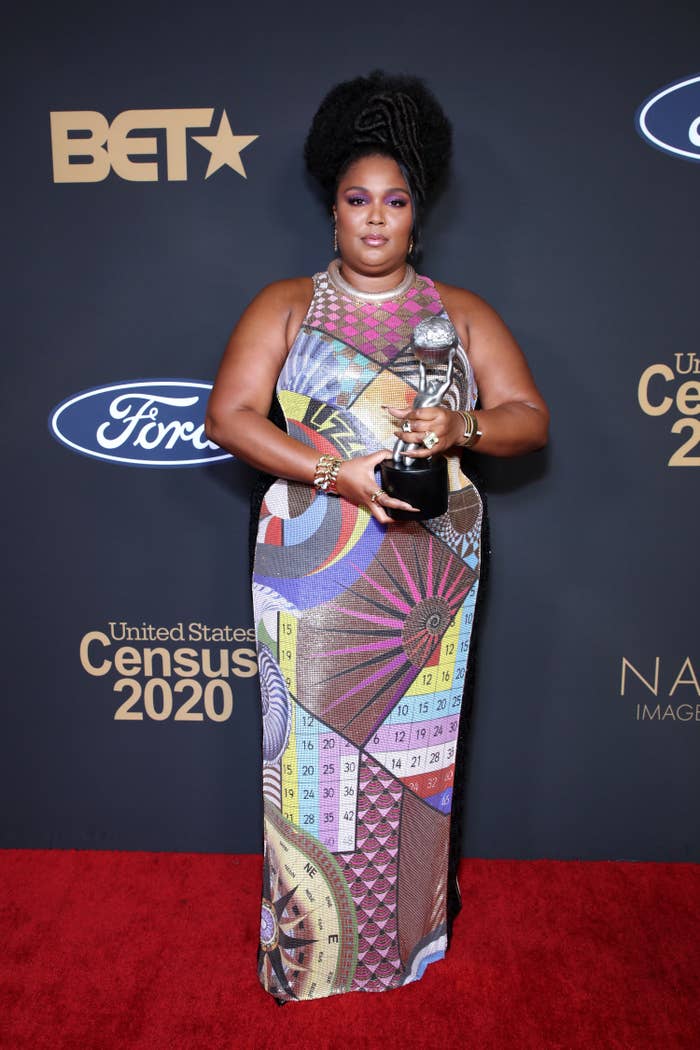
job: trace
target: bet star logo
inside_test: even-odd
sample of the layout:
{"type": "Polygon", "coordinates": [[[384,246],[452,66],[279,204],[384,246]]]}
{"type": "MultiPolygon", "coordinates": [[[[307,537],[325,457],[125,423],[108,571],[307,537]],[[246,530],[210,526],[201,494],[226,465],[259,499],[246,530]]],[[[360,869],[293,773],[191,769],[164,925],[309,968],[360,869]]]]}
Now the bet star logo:
{"type": "Polygon", "coordinates": [[[222,114],[217,134],[213,136],[194,136],[194,141],[209,151],[211,155],[205,177],[207,179],[222,166],[227,165],[246,179],[247,177],[240,155],[243,150],[259,137],[255,135],[233,135],[225,109],[222,114]]]}
{"type": "Polygon", "coordinates": [[[99,182],[105,180],[112,171],[123,180],[134,182],[157,182],[164,172],[167,181],[186,181],[188,177],[188,143],[190,138],[210,153],[205,179],[224,167],[228,167],[242,177],[248,177],[240,154],[259,136],[233,134],[227,113],[223,109],[216,134],[192,135],[193,130],[211,130],[214,108],[131,110],[119,113],[110,124],[102,114],[96,111],[55,111],[50,114],[53,169],[54,182],[99,182]],[[159,135],[144,135],[145,131],[161,132],[159,135]]]}

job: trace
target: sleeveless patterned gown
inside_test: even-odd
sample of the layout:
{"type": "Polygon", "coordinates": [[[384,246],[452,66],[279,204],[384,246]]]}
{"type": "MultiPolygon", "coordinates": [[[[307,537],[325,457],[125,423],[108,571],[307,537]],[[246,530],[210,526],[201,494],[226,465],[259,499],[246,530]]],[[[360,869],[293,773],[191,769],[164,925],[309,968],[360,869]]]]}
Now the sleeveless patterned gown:
{"type": "MultiPolygon", "coordinates": [[[[449,512],[432,520],[383,527],[363,508],[304,484],[276,480],[266,493],[260,514],[252,580],[263,718],[264,867],[258,974],[264,987],[279,1001],[312,999],[355,990],[382,991],[413,981],[445,953],[448,856],[455,754],[479,572],[481,500],[454,456],[449,460],[449,512]]],[[[315,275],[311,306],[280,375],[276,389],[290,435],[323,453],[349,458],[393,446],[392,421],[381,405],[411,406],[419,370],[410,348],[413,329],[423,318],[447,315],[432,280],[419,276],[403,296],[378,303],[348,297],[323,273],[315,275]]],[[[477,395],[470,364],[460,345],[446,402],[451,408],[473,409],[477,395]]]]}

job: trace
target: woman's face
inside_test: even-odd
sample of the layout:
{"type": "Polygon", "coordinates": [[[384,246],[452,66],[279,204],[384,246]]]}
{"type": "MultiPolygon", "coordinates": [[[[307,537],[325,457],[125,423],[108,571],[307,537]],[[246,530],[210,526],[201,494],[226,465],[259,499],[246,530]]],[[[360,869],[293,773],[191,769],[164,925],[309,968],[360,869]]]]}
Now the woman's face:
{"type": "Polygon", "coordinates": [[[352,164],[341,178],[338,187],[334,211],[339,251],[344,267],[357,274],[369,276],[381,276],[395,273],[405,265],[413,223],[413,209],[407,184],[396,161],[392,158],[380,155],[370,155],[359,159],[352,164]]]}

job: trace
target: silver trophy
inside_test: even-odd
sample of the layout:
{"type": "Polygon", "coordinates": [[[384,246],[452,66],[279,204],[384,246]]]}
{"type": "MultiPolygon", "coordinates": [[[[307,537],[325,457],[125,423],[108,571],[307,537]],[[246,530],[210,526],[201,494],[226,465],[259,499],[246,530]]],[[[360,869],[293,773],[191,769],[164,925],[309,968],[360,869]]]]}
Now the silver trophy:
{"type": "MultiPolygon", "coordinates": [[[[420,509],[412,511],[387,508],[387,512],[396,520],[422,520],[439,516],[447,511],[448,499],[447,459],[441,454],[417,459],[405,453],[422,447],[397,438],[391,459],[381,463],[382,488],[391,496],[406,502],[420,509]]],[[[455,328],[447,318],[431,317],[419,323],[413,333],[412,348],[419,365],[418,391],[413,402],[413,408],[436,407],[440,405],[452,382],[454,360],[458,344],[458,338],[455,328]],[[443,379],[429,378],[426,369],[445,364],[447,368],[443,379]]]]}

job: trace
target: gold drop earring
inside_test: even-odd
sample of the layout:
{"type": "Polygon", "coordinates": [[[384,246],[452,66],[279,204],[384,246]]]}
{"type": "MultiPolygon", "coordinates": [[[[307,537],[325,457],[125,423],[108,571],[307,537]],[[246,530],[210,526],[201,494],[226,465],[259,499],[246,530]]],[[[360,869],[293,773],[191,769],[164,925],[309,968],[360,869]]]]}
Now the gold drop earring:
{"type": "Polygon", "coordinates": [[[411,236],[409,241],[408,248],[408,256],[409,256],[413,253],[414,245],[414,241],[412,236],[411,236]]]}

